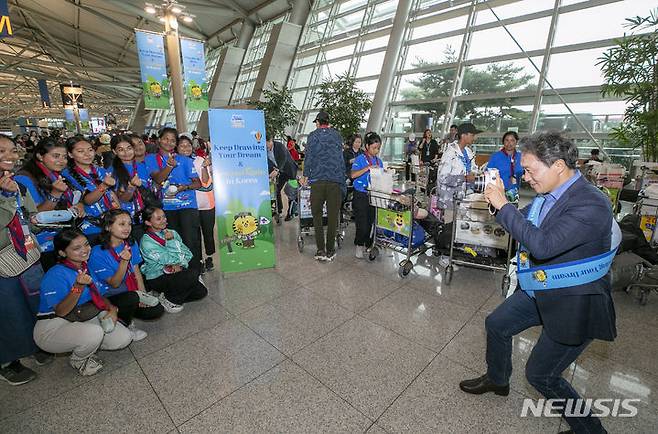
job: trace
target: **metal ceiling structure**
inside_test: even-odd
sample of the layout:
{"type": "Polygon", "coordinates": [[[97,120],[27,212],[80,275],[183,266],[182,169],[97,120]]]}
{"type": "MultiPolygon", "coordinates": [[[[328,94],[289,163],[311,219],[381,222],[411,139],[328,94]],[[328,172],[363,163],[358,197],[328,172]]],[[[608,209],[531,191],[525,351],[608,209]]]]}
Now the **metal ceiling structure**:
{"type": "MultiPolygon", "coordinates": [[[[0,121],[6,121],[19,116],[62,117],[59,84],[72,82],[83,85],[85,105],[92,114],[114,113],[128,117],[141,96],[139,69],[134,40],[134,28],[162,32],[164,26],[153,16],[144,11],[144,1],[138,0],[8,0],[13,36],[0,40],[0,121]],[[53,107],[48,109],[41,108],[37,79],[46,79],[53,107]]],[[[186,11],[196,16],[192,23],[180,22],[179,31],[182,36],[205,40],[209,50],[235,41],[243,22],[261,23],[286,12],[290,7],[288,0],[180,0],[186,11]]]]}

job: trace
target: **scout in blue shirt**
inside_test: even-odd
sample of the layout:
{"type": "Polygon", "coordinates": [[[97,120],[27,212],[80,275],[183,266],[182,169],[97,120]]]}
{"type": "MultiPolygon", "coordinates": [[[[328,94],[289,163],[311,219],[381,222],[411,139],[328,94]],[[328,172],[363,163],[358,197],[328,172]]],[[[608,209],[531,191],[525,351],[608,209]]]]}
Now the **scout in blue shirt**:
{"type": "MultiPolygon", "coordinates": [[[[141,295],[136,291],[141,291],[142,295],[146,291],[143,278],[139,268],[142,259],[138,245],[130,239],[132,226],[131,218],[127,210],[115,209],[106,213],[103,218],[103,229],[99,238],[99,243],[92,250],[89,262],[97,277],[108,285],[107,296],[111,302],[119,307],[119,317],[125,325],[131,324],[133,317],[145,320],[151,320],[161,317],[164,312],[163,306],[154,299],[154,305],[139,304],[141,295]]],[[[146,333],[141,331],[142,338],[146,337],[146,333]]],[[[135,327],[131,326],[131,330],[137,333],[135,327]]]]}
{"type": "Polygon", "coordinates": [[[521,164],[521,153],[516,150],[516,146],[518,141],[518,136],[516,132],[512,131],[507,131],[503,137],[503,148],[492,155],[487,166],[489,168],[494,168],[498,169],[506,191],[513,190],[518,190],[521,179],[523,175],[523,168],[521,164]]]}
{"type": "Polygon", "coordinates": [[[163,203],[163,210],[168,211],[174,211],[182,209],[197,209],[195,190],[201,187],[199,177],[193,165],[193,159],[174,154],[177,140],[177,130],[170,128],[164,128],[159,141],[159,153],[146,155],[145,162],[148,170],[155,183],[161,186],[163,203]]]}
{"type": "Polygon", "coordinates": [[[153,180],[159,187],[163,201],[163,207],[168,221],[169,227],[179,233],[185,245],[189,248],[193,255],[189,268],[200,272],[201,264],[200,218],[196,198],[196,190],[201,187],[201,182],[194,167],[192,159],[174,153],[179,139],[175,128],[164,128],[160,133],[158,154],[147,155],[145,162],[153,180]]]}
{"type": "MultiPolygon", "coordinates": [[[[82,200],[85,206],[86,215],[92,217],[99,217],[108,210],[121,207],[119,201],[113,190],[116,183],[115,179],[102,168],[93,164],[95,152],[91,144],[79,135],[68,140],[66,144],[68,153],[71,161],[62,174],[74,188],[82,193],[82,200]]],[[[86,221],[82,227],[83,232],[88,235],[100,233],[100,228],[86,221]]]]}
{"type": "Polygon", "coordinates": [[[116,135],[111,140],[111,148],[116,156],[113,161],[109,171],[117,181],[115,188],[121,204],[121,208],[129,212],[135,224],[142,224],[139,215],[145,207],[145,199],[142,190],[151,190],[152,182],[151,178],[145,164],[138,163],[135,159],[135,152],[131,141],[131,137],[126,135],[116,135]]]}
{"type": "Polygon", "coordinates": [[[355,238],[356,250],[355,254],[357,258],[363,258],[364,249],[371,247],[372,243],[371,230],[375,217],[375,208],[370,205],[367,190],[370,183],[370,169],[374,167],[383,168],[383,161],[377,157],[379,153],[381,145],[381,137],[372,131],[365,136],[364,153],[358,155],[352,165],[351,176],[353,180],[354,191],[353,200],[353,208],[355,215],[356,233],[355,238]]]}

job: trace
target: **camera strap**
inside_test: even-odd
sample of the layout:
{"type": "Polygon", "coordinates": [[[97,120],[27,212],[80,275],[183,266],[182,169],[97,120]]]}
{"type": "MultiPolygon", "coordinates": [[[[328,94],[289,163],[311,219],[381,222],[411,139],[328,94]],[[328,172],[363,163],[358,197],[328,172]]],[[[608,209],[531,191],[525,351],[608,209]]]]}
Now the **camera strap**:
{"type": "MultiPolygon", "coordinates": [[[[534,292],[539,291],[572,287],[593,282],[605,276],[611,265],[621,240],[615,233],[615,229],[619,230],[616,222],[613,217],[612,228],[613,248],[606,253],[578,260],[545,266],[531,267],[530,260],[530,252],[521,244],[517,253],[517,260],[518,268],[517,277],[523,291],[534,298],[534,292]]],[[[537,196],[533,201],[527,219],[537,227],[541,210],[545,200],[545,196],[537,196]]]]}

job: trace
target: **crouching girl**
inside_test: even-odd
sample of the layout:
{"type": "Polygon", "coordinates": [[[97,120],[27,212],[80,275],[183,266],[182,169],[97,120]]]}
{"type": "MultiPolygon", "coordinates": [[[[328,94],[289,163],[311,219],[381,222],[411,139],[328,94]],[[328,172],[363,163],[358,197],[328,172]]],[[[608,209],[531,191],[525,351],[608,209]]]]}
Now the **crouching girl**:
{"type": "Polygon", "coordinates": [[[163,210],[155,207],[147,207],[143,213],[146,231],[141,241],[141,255],[144,260],[142,271],[146,279],[146,287],[151,291],[160,293],[159,299],[165,310],[170,313],[176,313],[182,311],[184,303],[201,299],[207,295],[207,289],[199,280],[198,273],[187,267],[193,255],[187,246],[183,243],[179,234],[175,231],[167,228],[167,219],[163,210]]]}
{"type": "Polygon", "coordinates": [[[95,355],[99,348],[105,350],[116,350],[124,348],[132,342],[132,333],[118,321],[117,308],[103,295],[107,288],[87,265],[91,249],[89,242],[83,233],[76,229],[65,229],[54,237],[54,247],[59,259],[58,264],[48,270],[41,283],[41,296],[39,313],[34,330],[34,339],[37,345],[45,351],[52,353],[72,352],[69,364],[83,376],[93,375],[103,367],[102,361],[95,355]]]}

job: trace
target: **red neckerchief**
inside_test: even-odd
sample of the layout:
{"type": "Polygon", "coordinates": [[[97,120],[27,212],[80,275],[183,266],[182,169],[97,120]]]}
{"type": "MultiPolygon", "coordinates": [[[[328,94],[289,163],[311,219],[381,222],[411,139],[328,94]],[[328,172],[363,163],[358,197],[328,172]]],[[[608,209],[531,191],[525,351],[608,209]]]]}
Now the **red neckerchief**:
{"type": "MultiPolygon", "coordinates": [[[[59,178],[60,174],[59,172],[49,170],[45,165],[37,160],[35,160],[36,165],[42,172],[51,182],[55,182],[59,178]]],[[[63,194],[63,196],[67,202],[67,206],[72,206],[73,197],[73,193],[71,189],[67,189],[63,194]]]]}
{"type": "MultiPolygon", "coordinates": [[[[142,195],[139,189],[140,188],[136,188],[133,195],[133,199],[135,206],[135,212],[136,214],[144,209],[144,203],[142,195]]],[[[136,175],[139,176],[137,167],[137,163],[133,160],[132,164],[133,172],[131,175],[130,173],[131,179],[136,175]]]]}
{"type": "Polygon", "coordinates": [[[378,160],[376,156],[373,156],[374,160],[372,162],[369,157],[370,154],[366,151],[364,153],[364,157],[365,157],[367,161],[370,166],[374,166],[372,165],[379,167],[378,162],[378,160]]]}
{"type": "Polygon", "coordinates": [[[147,233],[148,237],[149,236],[155,241],[159,244],[164,247],[166,244],[166,239],[163,238],[158,235],[157,232],[156,232],[152,230],[148,230],[147,233]]]}
{"type": "Polygon", "coordinates": [[[8,230],[11,241],[17,253],[25,260],[27,256],[26,235],[23,230],[23,226],[28,224],[27,223],[24,218],[22,208],[21,195],[19,190],[16,194],[16,198],[17,210],[13,217],[6,226],[8,230]]]}
{"type": "MultiPolygon", "coordinates": [[[[100,310],[109,310],[100,292],[94,282],[92,277],[92,282],[87,286],[89,289],[93,304],[100,310]]],[[[68,259],[61,260],[61,264],[73,270],[78,271],[89,274],[87,264],[85,261],[79,268],[68,259]]]]}
{"type": "Polygon", "coordinates": [[[326,129],[331,127],[328,125],[319,125],[320,130],[321,129],[326,129]]]}
{"type": "MultiPolygon", "coordinates": [[[[130,259],[128,262],[128,268],[125,276],[125,280],[128,291],[137,291],[138,289],[137,279],[130,259]]],[[[108,246],[108,249],[116,261],[120,264],[122,259],[116,252],[115,248],[108,246]]],[[[131,247],[128,243],[124,241],[123,245],[128,247],[131,251],[131,247]]]]}
{"type": "MultiPolygon", "coordinates": [[[[90,167],[90,174],[87,173],[81,168],[77,165],[75,165],[74,170],[79,174],[89,181],[97,188],[103,182],[99,178],[99,176],[95,166],[92,164],[90,167]]],[[[111,210],[115,207],[112,202],[108,196],[110,190],[108,190],[102,195],[102,200],[106,211],[111,210]]]]}
{"type": "MultiPolygon", "coordinates": [[[[511,157],[510,162],[510,168],[511,172],[510,174],[510,178],[513,178],[515,175],[514,171],[515,169],[515,159],[516,151],[514,151],[511,157]]],[[[509,156],[505,150],[504,145],[501,149],[501,150],[505,155],[509,157],[509,156]]]]}
{"type": "MultiPolygon", "coordinates": [[[[155,154],[157,164],[160,170],[163,170],[166,164],[165,155],[164,156],[161,152],[157,152],[159,153],[155,154]]],[[[172,155],[167,155],[166,157],[167,159],[172,155]]]]}

